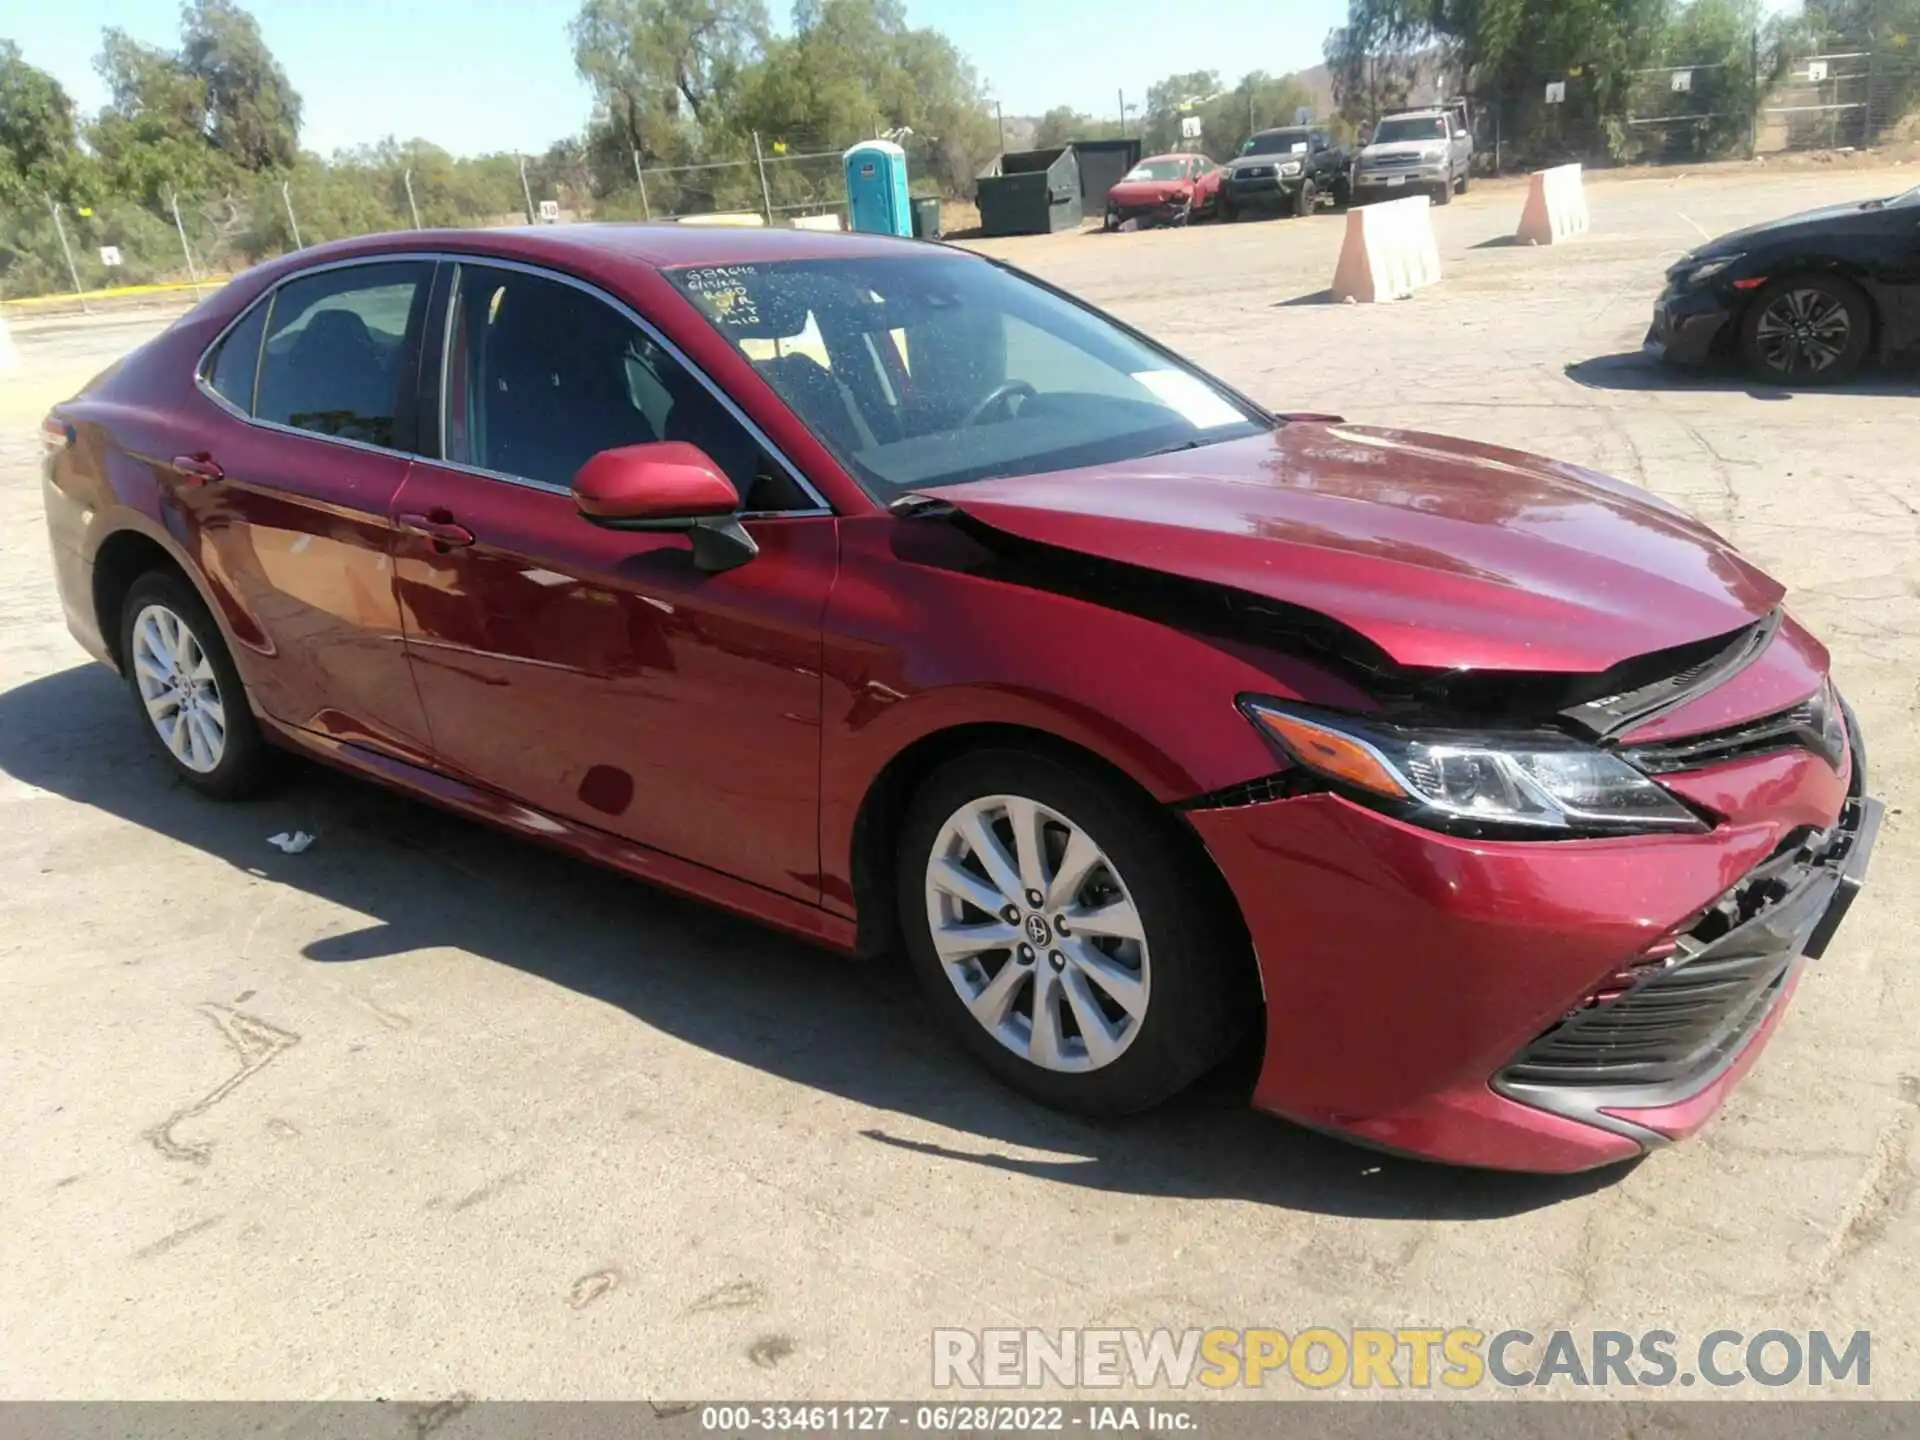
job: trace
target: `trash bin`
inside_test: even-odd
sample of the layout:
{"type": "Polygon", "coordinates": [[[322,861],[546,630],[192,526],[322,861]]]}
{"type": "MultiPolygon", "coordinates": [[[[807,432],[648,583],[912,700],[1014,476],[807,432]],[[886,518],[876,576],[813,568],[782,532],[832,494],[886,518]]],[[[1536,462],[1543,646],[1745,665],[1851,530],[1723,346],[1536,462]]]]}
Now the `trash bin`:
{"type": "Polygon", "coordinates": [[[927,240],[939,240],[941,236],[941,201],[936,197],[918,197],[911,202],[913,237],[927,240]]]}
{"type": "Polygon", "coordinates": [[[984,235],[995,236],[1049,233],[1079,228],[1083,214],[1077,158],[1071,146],[1034,151],[1009,153],[999,157],[999,175],[983,177],[977,183],[977,198],[984,235]]]}

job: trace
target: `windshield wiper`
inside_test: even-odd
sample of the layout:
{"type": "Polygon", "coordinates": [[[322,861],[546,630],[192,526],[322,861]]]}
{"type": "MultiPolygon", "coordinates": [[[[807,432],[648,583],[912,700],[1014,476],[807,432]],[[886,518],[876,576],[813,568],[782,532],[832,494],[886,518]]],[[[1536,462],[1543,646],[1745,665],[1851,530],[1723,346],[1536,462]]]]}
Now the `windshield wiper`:
{"type": "Polygon", "coordinates": [[[1194,437],[1145,452],[1140,458],[1149,458],[1192,449],[1214,442],[1206,437],[1194,437]]]}

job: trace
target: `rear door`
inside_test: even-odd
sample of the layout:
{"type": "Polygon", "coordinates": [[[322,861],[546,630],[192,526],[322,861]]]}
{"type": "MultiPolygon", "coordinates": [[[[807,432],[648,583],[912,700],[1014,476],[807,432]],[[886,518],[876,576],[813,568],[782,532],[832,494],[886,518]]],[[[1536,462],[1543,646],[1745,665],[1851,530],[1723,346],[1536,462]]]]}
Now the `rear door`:
{"type": "Polygon", "coordinates": [[[707,382],[635,314],[585,286],[523,267],[462,262],[450,275],[442,401],[423,448],[394,504],[399,529],[396,576],[411,660],[442,768],[529,805],[811,902],[819,898],[818,822],[822,617],[837,558],[836,522],[822,501],[707,382]],[[720,575],[694,568],[686,535],[607,530],[580,517],[569,489],[576,470],[599,450],[661,440],[696,443],[736,482],[759,555],[720,575]]]}
{"type": "Polygon", "coordinates": [[[221,412],[207,429],[207,450],[183,461],[181,499],[202,534],[202,562],[210,581],[227,592],[239,667],[259,708],[282,722],[417,758],[427,749],[425,721],[407,665],[392,581],[392,504],[407,471],[417,357],[434,267],[432,260],[394,258],[318,268],[288,277],[230,328],[204,360],[199,383],[221,412]]]}

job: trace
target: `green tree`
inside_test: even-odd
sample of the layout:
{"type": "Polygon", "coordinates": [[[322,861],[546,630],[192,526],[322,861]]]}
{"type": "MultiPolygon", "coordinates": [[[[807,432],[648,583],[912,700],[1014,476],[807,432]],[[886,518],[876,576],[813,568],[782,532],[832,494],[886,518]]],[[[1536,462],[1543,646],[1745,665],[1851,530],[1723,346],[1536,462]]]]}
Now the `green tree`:
{"type": "Polygon", "coordinates": [[[230,184],[238,172],[234,163],[211,147],[206,132],[207,103],[205,82],[188,72],[175,54],[135,40],[116,28],[105,30],[96,68],[109,89],[109,102],[86,129],[86,139],[101,164],[102,182],[108,191],[163,209],[175,193],[210,193],[230,184]]]}
{"type": "Polygon", "coordinates": [[[45,195],[64,197],[77,182],[84,158],[79,150],[74,106],[65,91],[52,76],[25,62],[13,41],[0,41],[0,204],[15,206],[43,206],[45,195]]]}
{"type": "Polygon", "coordinates": [[[209,140],[244,170],[256,171],[292,165],[297,154],[301,103],[286,75],[265,44],[255,18],[230,0],[191,0],[182,9],[183,46],[178,60],[183,71],[201,83],[204,96],[204,130],[209,140]]]}
{"type": "Polygon", "coordinates": [[[589,83],[607,118],[602,127],[610,132],[612,145],[638,151],[649,160],[682,158],[693,142],[686,128],[714,125],[742,70],[760,56],[771,32],[763,0],[585,0],[570,26],[577,72],[589,83]]]}

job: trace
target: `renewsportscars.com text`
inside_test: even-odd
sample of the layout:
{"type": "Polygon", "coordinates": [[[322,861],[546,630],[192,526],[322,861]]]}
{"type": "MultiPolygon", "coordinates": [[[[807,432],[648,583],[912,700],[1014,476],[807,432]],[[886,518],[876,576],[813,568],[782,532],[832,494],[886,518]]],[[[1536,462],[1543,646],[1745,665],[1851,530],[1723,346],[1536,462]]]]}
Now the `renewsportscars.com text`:
{"type": "Polygon", "coordinates": [[[1871,1375],[1871,1333],[1714,1330],[1692,1343],[1667,1330],[1485,1331],[1465,1328],[1312,1328],[1290,1334],[1276,1329],[1140,1330],[943,1329],[932,1332],[933,1385],[943,1389],[1035,1389],[1045,1387],[1221,1390],[1285,1385],[1321,1389],[1342,1385],[1365,1390],[1551,1386],[1598,1387],[1869,1386],[1871,1375]]]}

